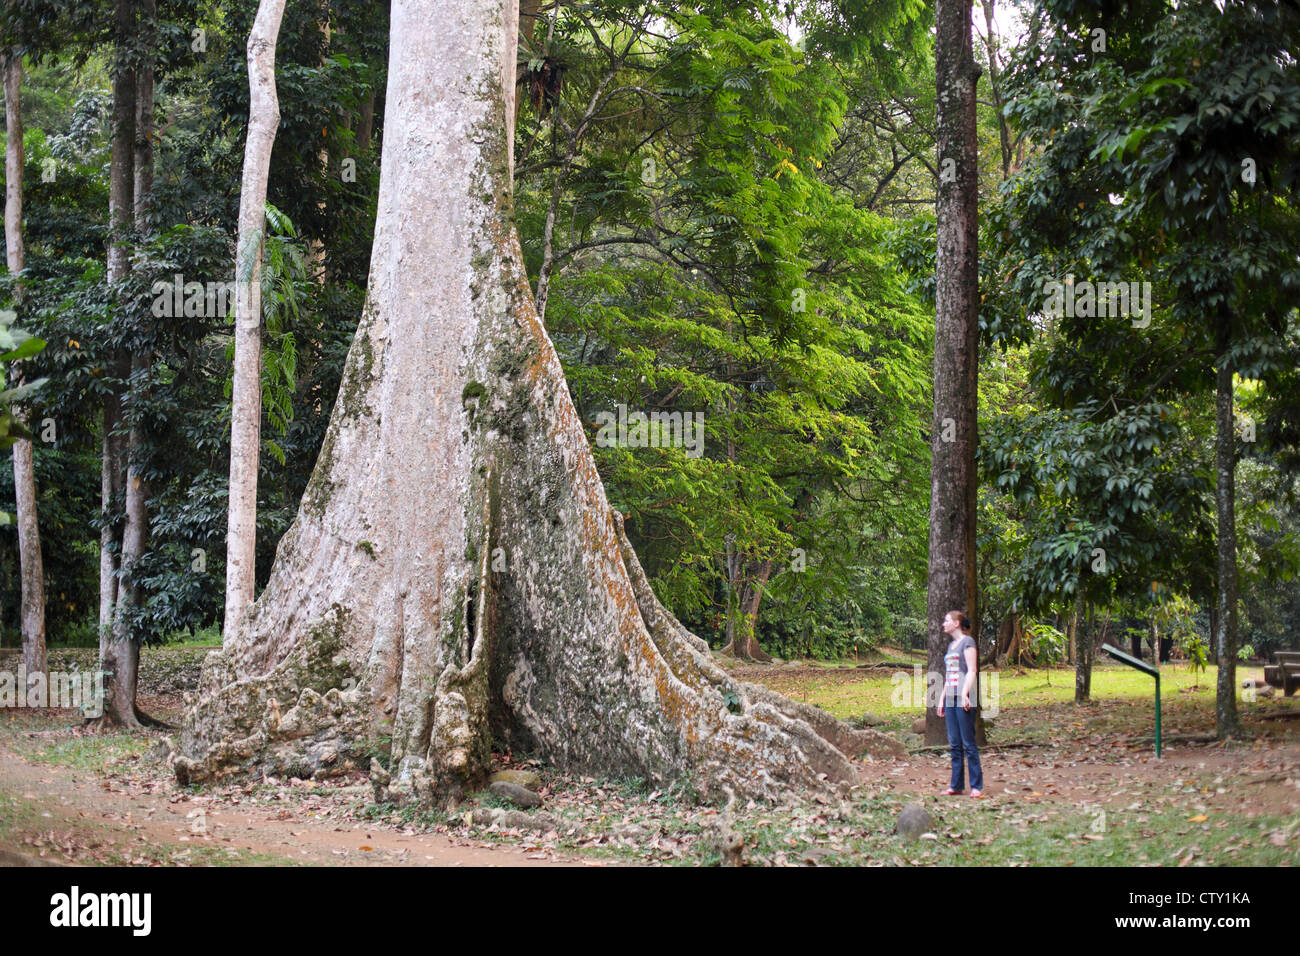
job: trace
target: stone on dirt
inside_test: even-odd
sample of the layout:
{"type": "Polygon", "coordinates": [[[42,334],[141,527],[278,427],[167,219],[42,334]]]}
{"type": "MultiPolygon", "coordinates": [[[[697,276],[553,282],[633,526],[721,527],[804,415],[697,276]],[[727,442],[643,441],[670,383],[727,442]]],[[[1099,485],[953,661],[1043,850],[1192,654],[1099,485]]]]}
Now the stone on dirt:
{"type": "Polygon", "coordinates": [[[542,806],[542,799],[537,793],[525,787],[502,780],[499,780],[491,783],[488,789],[491,794],[507,800],[524,809],[536,808],[542,806]]]}
{"type": "Polygon", "coordinates": [[[541,777],[535,772],[530,770],[508,769],[492,773],[489,778],[489,783],[503,782],[513,784],[535,792],[541,789],[541,777]]]}
{"type": "Polygon", "coordinates": [[[905,806],[899,815],[896,824],[896,833],[909,840],[914,840],[931,829],[933,822],[931,816],[927,810],[919,804],[913,803],[905,806]]]}
{"type": "Polygon", "coordinates": [[[496,825],[503,829],[522,829],[540,831],[558,830],[558,820],[546,812],[526,813],[519,810],[507,810],[499,808],[478,808],[469,813],[469,823],[480,826],[491,826],[496,825]]]}

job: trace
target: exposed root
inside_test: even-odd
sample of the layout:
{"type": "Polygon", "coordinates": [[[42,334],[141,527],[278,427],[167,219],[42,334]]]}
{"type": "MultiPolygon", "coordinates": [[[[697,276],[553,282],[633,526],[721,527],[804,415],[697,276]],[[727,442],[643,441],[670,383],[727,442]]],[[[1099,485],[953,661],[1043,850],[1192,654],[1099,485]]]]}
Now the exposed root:
{"type": "Polygon", "coordinates": [[[711,841],[720,858],[720,865],[724,867],[737,867],[746,865],[745,856],[745,845],[743,837],[734,827],[734,810],[736,799],[735,793],[728,787],[723,787],[726,801],[716,824],[716,828],[711,837],[711,841]]]}
{"type": "MultiPolygon", "coordinates": [[[[726,692],[740,695],[750,704],[764,704],[796,723],[798,734],[813,733],[842,756],[888,759],[906,757],[906,749],[892,736],[869,729],[856,729],[813,706],[793,701],[761,685],[735,681],[713,661],[707,643],[689,631],[657,599],[624,529],[621,515],[614,511],[613,516],[624,561],[645,623],[658,649],[678,668],[693,667],[712,684],[726,692]]],[[[831,760],[831,779],[835,779],[836,761],[831,760]]]]}
{"type": "Polygon", "coordinates": [[[436,794],[446,796],[453,804],[465,793],[483,785],[491,757],[491,736],[489,716],[489,665],[494,648],[489,561],[492,548],[492,472],[485,474],[483,497],[483,523],[476,588],[466,589],[460,659],[468,659],[464,665],[448,664],[439,676],[433,698],[433,718],[423,778],[415,783],[416,793],[429,803],[436,794]]]}

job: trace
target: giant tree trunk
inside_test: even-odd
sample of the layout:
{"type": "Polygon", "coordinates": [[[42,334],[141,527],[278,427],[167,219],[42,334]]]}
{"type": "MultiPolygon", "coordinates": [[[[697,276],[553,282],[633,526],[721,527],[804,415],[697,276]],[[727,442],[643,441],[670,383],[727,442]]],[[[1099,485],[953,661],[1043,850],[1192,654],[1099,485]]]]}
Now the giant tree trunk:
{"type": "MultiPolygon", "coordinates": [[[[21,630],[24,664],[29,690],[37,685],[48,686],[45,616],[46,604],[35,483],[33,441],[19,437],[12,446],[20,569],[21,607],[21,630]]],[[[6,158],[5,231],[7,267],[12,276],[24,269],[25,252],[22,218],[24,151],[21,109],[22,57],[16,50],[4,56],[4,87],[6,126],[6,158]]],[[[16,417],[25,424],[27,416],[25,410],[16,410],[16,417]]],[[[14,287],[15,301],[21,297],[21,284],[14,287]]]]}
{"type": "Polygon", "coordinates": [[[346,769],[377,748],[386,756],[372,771],[391,799],[451,797],[483,781],[494,739],[572,770],[640,775],[655,780],[696,773],[700,790],[773,797],[854,782],[856,753],[901,754],[892,738],[852,730],[816,710],[735,680],[714,665],[703,642],[685,630],[655,599],[606,496],[551,342],[535,312],[511,215],[512,104],[517,10],[501,0],[396,0],[393,5],[380,190],[367,300],[344,372],[328,432],[294,524],[279,545],[270,581],[232,641],[208,656],[174,767],[181,782],[250,770],[323,776],[346,769]]]}
{"type": "Polygon", "coordinates": [[[280,116],[275,81],[275,49],[286,0],[261,0],[247,46],[250,95],[250,111],[241,188],[236,268],[237,297],[233,380],[224,634],[227,641],[237,632],[241,619],[254,600],[258,468],[260,451],[261,393],[261,279],[266,197],[271,153],[280,116]]]}
{"type": "MultiPolygon", "coordinates": [[[[972,635],[978,639],[975,533],[977,477],[975,469],[978,318],[976,82],[980,71],[973,59],[971,31],[971,0],[938,0],[936,7],[936,73],[938,96],[938,153],[940,172],[937,201],[936,320],[934,374],[928,592],[927,613],[930,626],[928,671],[942,675],[947,638],[940,624],[948,610],[964,608],[973,621],[972,635]]],[[[926,744],[946,743],[946,729],[932,702],[927,700],[926,744]]]]}
{"type": "MultiPolygon", "coordinates": [[[[1238,634],[1238,588],[1236,554],[1235,502],[1235,435],[1233,369],[1228,359],[1225,339],[1220,350],[1220,364],[1217,373],[1216,416],[1216,449],[1217,564],[1218,602],[1216,621],[1215,643],[1218,660],[1216,699],[1216,732],[1220,739],[1241,735],[1241,726],[1236,702],[1235,669],[1238,634]]],[[[1159,646],[1156,642],[1153,653],[1159,659],[1159,646]]]]}

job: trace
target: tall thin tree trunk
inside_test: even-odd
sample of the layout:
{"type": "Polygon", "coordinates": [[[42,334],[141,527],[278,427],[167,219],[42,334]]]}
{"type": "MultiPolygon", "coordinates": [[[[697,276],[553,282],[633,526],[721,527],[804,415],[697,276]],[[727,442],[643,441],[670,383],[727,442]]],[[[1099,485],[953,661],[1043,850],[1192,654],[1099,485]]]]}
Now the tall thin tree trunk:
{"type": "MultiPolygon", "coordinates": [[[[541,0],[519,0],[519,30],[520,46],[531,51],[533,47],[536,23],[541,11],[541,0]]],[[[519,87],[526,73],[527,63],[516,65],[515,89],[512,124],[517,125],[521,105],[525,97],[519,94],[519,87]]]]}
{"type": "Polygon", "coordinates": [[[111,637],[113,617],[117,602],[118,566],[117,548],[119,524],[118,515],[119,499],[122,489],[122,453],[120,436],[116,433],[121,421],[121,395],[116,383],[125,379],[129,374],[129,365],[124,370],[119,350],[112,350],[106,363],[105,374],[110,383],[105,395],[102,422],[101,461],[101,509],[99,614],[100,654],[101,662],[107,652],[111,637]]]}
{"type": "Polygon", "coordinates": [[[197,781],[225,771],[327,776],[347,772],[378,746],[384,757],[370,765],[377,796],[386,799],[452,799],[485,779],[494,739],[573,771],[628,773],[657,780],[693,774],[702,791],[774,798],[800,791],[827,792],[858,777],[847,753],[901,754],[897,741],[845,726],[822,712],[736,680],[714,664],[706,646],[660,606],[607,498],[554,348],[536,313],[511,215],[511,147],[517,7],[499,0],[394,0],[378,210],[367,298],[320,455],[292,528],[281,540],[268,584],[232,641],[208,655],[174,766],[180,781],[197,781]],[[453,26],[454,38],[425,28],[432,21],[453,26]]]}
{"type": "MultiPolygon", "coordinates": [[[[156,722],[139,711],[136,700],[140,647],[135,620],[141,601],[138,573],[149,535],[148,488],[142,474],[145,439],[140,409],[146,404],[153,357],[147,345],[129,356],[129,403],[123,405],[123,412],[130,408],[130,424],[122,455],[127,474],[123,485],[124,511],[112,632],[106,652],[100,652],[106,678],[102,725],[133,727],[156,722]]],[[[134,234],[138,243],[149,232],[152,201],[153,155],[154,70],[150,53],[132,73],[130,126],[120,131],[130,145],[130,158],[121,174],[130,180],[129,206],[134,234]]],[[[156,0],[136,0],[135,4],[119,2],[119,26],[127,29],[118,39],[136,49],[153,50],[156,27],[156,0]]],[[[119,128],[114,128],[114,153],[118,147],[119,128]]]]}
{"type": "MultiPolygon", "coordinates": [[[[971,0],[937,0],[935,17],[939,176],[937,207],[936,315],[928,586],[927,614],[930,627],[928,670],[942,675],[946,637],[939,626],[948,610],[964,608],[974,623],[977,617],[975,533],[977,478],[975,470],[978,345],[978,313],[976,83],[979,71],[972,54],[971,0]]],[[[939,744],[947,740],[944,722],[927,702],[926,743],[939,744]]]]}
{"type": "Polygon", "coordinates": [[[361,103],[358,119],[355,141],[359,150],[365,152],[370,149],[373,130],[373,123],[376,95],[376,91],[372,85],[361,103]]]}
{"type": "Polygon", "coordinates": [[[1216,732],[1220,739],[1242,735],[1237,706],[1235,669],[1238,635],[1238,586],[1235,514],[1235,467],[1236,463],[1233,374],[1233,366],[1227,357],[1226,338],[1221,344],[1216,384],[1216,449],[1217,565],[1218,601],[1215,642],[1218,659],[1216,699],[1216,732]]]}
{"type": "MultiPolygon", "coordinates": [[[[48,671],[45,623],[46,602],[35,482],[33,441],[20,437],[12,446],[21,588],[21,631],[24,663],[29,689],[38,684],[48,687],[48,671]]],[[[6,155],[5,231],[7,266],[12,276],[24,269],[25,253],[22,217],[24,154],[21,96],[23,66],[21,54],[12,50],[4,59],[4,88],[7,142],[6,155]]],[[[14,285],[14,301],[22,302],[22,285],[14,285]]],[[[18,409],[15,416],[25,425],[28,417],[26,410],[18,409]]]]}
{"type": "MultiPolygon", "coordinates": [[[[116,50],[113,74],[113,109],[109,193],[109,232],[106,277],[110,295],[115,296],[130,267],[130,231],[134,201],[133,166],[136,77],[128,50],[135,24],[135,10],[131,0],[116,0],[114,37],[116,50]]],[[[129,376],[129,359],[115,349],[106,362],[105,373],[108,383],[103,416],[103,443],[101,487],[103,526],[101,530],[99,625],[101,668],[108,670],[117,604],[119,577],[119,558],[116,553],[117,497],[122,487],[122,445],[118,430],[122,416],[121,382],[129,376]]]]}
{"type": "Polygon", "coordinates": [[[250,95],[250,112],[241,189],[236,266],[237,299],[233,383],[224,631],[226,641],[236,634],[255,596],[255,573],[257,494],[260,447],[262,335],[261,330],[261,282],[266,198],[270,159],[280,115],[275,80],[275,50],[286,0],[261,0],[247,46],[250,95]]]}
{"type": "Polygon", "coordinates": [[[995,18],[995,0],[981,0],[985,20],[988,50],[990,88],[994,110],[998,125],[1001,160],[1002,180],[1007,179],[1010,174],[1012,154],[1009,126],[1003,112],[1003,102],[1000,86],[1000,75],[997,54],[999,43],[995,18]]]}

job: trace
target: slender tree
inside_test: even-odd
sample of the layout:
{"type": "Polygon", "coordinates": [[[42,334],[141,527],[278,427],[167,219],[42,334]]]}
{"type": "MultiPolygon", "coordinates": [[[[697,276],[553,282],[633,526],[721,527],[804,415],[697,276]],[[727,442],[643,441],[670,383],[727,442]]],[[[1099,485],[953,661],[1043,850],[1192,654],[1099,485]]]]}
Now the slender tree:
{"type": "Polygon", "coordinates": [[[254,598],[258,470],[260,449],[262,340],[261,333],[261,281],[266,197],[271,153],[280,117],[275,82],[276,42],[285,6],[284,0],[262,0],[247,44],[250,104],[240,201],[236,265],[236,322],[232,404],[224,632],[227,638],[233,635],[254,598]]]}
{"type": "MultiPolygon", "coordinates": [[[[101,665],[106,677],[102,725],[134,727],[158,722],[140,712],[136,700],[140,645],[136,620],[142,593],[139,575],[149,536],[148,495],[144,458],[146,441],[143,408],[146,403],[153,362],[152,347],[136,333],[135,342],[120,361],[121,369],[130,373],[122,407],[128,430],[123,443],[115,450],[121,457],[105,464],[117,470],[124,466],[122,528],[117,562],[115,596],[110,635],[101,637],[101,665]]],[[[115,115],[110,174],[110,264],[117,258],[117,275],[110,274],[110,282],[124,280],[132,267],[120,257],[149,232],[153,185],[154,41],[156,34],[156,0],[118,0],[118,41],[127,61],[119,71],[124,102],[118,103],[118,77],[114,82],[115,115]]]]}
{"type": "MultiPolygon", "coordinates": [[[[29,684],[48,680],[46,644],[44,576],[37,509],[33,441],[21,437],[12,445],[21,585],[21,626],[24,664],[29,684]]],[[[22,53],[14,48],[3,58],[6,129],[6,159],[5,232],[7,267],[12,276],[24,270],[23,195],[24,147],[21,108],[21,89],[23,78],[22,53]]],[[[15,301],[21,300],[21,283],[14,286],[15,301]]],[[[20,421],[25,417],[20,410],[17,414],[20,421]]]]}
{"type": "MultiPolygon", "coordinates": [[[[972,51],[971,0],[938,0],[935,17],[939,179],[937,200],[936,319],[934,374],[934,412],[931,437],[931,488],[927,619],[930,628],[928,671],[942,673],[946,637],[938,626],[949,609],[965,608],[978,638],[975,535],[977,478],[975,467],[977,411],[978,327],[978,158],[976,128],[976,84],[980,72],[972,51]]],[[[946,730],[931,701],[927,701],[926,741],[932,745],[946,741],[946,730]]]]}
{"type": "MultiPolygon", "coordinates": [[[[114,38],[115,54],[112,84],[112,125],[109,181],[109,238],[106,278],[111,294],[120,287],[130,269],[130,228],[133,212],[134,179],[133,175],[136,78],[129,50],[134,28],[134,4],[129,0],[115,0],[114,38]]],[[[121,381],[129,376],[129,362],[119,349],[112,349],[106,371],[107,387],[102,423],[100,591],[99,623],[101,664],[106,664],[109,656],[119,585],[119,569],[116,510],[122,487],[123,446],[119,431],[122,416],[121,381]]]]}

